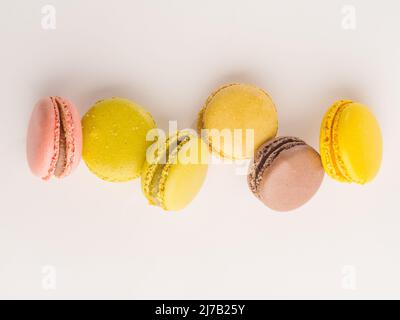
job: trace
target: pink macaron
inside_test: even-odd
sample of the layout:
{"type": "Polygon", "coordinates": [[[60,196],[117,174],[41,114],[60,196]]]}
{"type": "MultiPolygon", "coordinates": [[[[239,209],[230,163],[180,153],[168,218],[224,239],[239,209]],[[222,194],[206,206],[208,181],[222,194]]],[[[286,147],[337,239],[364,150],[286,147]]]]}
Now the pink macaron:
{"type": "Polygon", "coordinates": [[[69,100],[59,97],[47,97],[40,100],[36,105],[31,116],[27,136],[27,158],[29,166],[33,174],[45,180],[47,180],[54,176],[58,178],[62,178],[68,176],[77,166],[81,158],[82,148],[82,133],[80,116],[75,106],[69,100]]]}

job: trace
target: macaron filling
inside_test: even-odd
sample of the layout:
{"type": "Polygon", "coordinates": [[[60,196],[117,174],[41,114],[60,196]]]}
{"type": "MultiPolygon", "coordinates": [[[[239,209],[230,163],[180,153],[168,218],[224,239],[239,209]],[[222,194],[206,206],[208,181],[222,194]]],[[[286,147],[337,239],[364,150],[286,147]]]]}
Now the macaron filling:
{"type": "Polygon", "coordinates": [[[67,105],[61,98],[57,97],[52,97],[51,99],[54,105],[57,114],[56,120],[58,123],[59,130],[56,133],[57,137],[56,138],[57,155],[55,159],[55,165],[51,168],[53,168],[51,174],[59,178],[66,176],[70,172],[73,161],[74,161],[75,149],[73,134],[74,129],[73,124],[72,115],[67,105]]]}
{"type": "Polygon", "coordinates": [[[48,170],[47,175],[42,177],[43,180],[49,180],[53,175],[56,170],[59,158],[60,144],[60,136],[61,126],[60,115],[60,111],[57,104],[55,102],[53,97],[50,97],[51,103],[53,107],[54,111],[54,146],[53,155],[51,159],[50,165],[48,170]]]}
{"type": "Polygon", "coordinates": [[[166,140],[164,147],[161,151],[157,162],[154,166],[153,170],[149,170],[149,174],[153,174],[149,178],[149,187],[146,188],[150,202],[155,205],[163,207],[163,185],[167,176],[170,165],[174,163],[177,157],[179,151],[192,137],[188,134],[180,134],[177,138],[173,140],[170,138],[166,140]],[[160,163],[162,159],[163,163],[160,163]]]}
{"type": "Polygon", "coordinates": [[[59,144],[58,157],[55,168],[54,174],[56,177],[60,177],[63,173],[65,169],[66,165],[66,158],[67,160],[66,153],[66,142],[64,125],[64,121],[60,120],[60,125],[59,144]]]}

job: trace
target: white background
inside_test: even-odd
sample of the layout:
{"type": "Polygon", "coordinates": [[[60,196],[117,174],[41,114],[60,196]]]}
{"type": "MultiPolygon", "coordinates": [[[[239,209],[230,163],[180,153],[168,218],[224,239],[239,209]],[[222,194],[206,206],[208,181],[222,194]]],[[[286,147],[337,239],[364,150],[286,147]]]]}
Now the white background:
{"type": "Polygon", "coordinates": [[[0,202],[0,298],[29,298],[50,299],[73,298],[350,298],[400,298],[400,241],[399,170],[400,60],[399,19],[400,3],[396,1],[226,0],[45,1],[7,0],[0,3],[0,77],[1,93],[0,159],[1,167],[0,202]],[[161,128],[167,129],[169,120],[177,120],[181,129],[193,125],[198,111],[211,91],[223,84],[232,82],[253,83],[268,91],[277,105],[280,119],[280,135],[298,135],[317,148],[320,123],[324,113],[335,99],[349,98],[368,104],[380,121],[385,141],[384,160],[380,174],[374,182],[365,186],[340,184],[326,177],[319,193],[304,207],[290,214],[274,213],[257,201],[248,190],[245,176],[235,174],[235,165],[212,165],[203,189],[192,204],[181,213],[164,213],[160,209],[148,206],[140,191],[139,181],[121,184],[105,183],[93,176],[82,162],[75,174],[64,180],[45,183],[31,175],[25,160],[25,135],[30,114],[35,103],[42,96],[59,94],[76,102],[82,115],[99,99],[114,96],[129,98],[147,107],[161,128]],[[57,16],[56,30],[43,30],[41,8],[47,4],[55,5],[57,16]],[[346,30],[342,25],[346,15],[345,5],[353,5],[356,11],[356,30],[346,30]]]}

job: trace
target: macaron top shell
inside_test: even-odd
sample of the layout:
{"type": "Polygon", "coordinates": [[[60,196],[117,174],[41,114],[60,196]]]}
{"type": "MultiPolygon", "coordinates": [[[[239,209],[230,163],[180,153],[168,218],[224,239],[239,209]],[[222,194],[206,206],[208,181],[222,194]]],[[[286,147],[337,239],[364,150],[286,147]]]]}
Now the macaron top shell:
{"type": "Polygon", "coordinates": [[[352,182],[363,184],[368,182],[374,179],[378,172],[382,161],[382,137],[379,125],[375,117],[365,105],[348,100],[342,100],[336,102],[328,111],[324,118],[321,129],[321,154],[322,162],[327,173],[335,179],[344,182],[352,182]]]}
{"type": "Polygon", "coordinates": [[[178,211],[183,209],[193,200],[200,190],[205,180],[208,168],[208,149],[204,142],[196,136],[182,131],[177,134],[179,135],[174,135],[167,139],[164,144],[160,146],[158,150],[159,157],[154,163],[146,162],[142,176],[142,188],[143,192],[150,204],[158,206],[167,211],[178,211]]]}
{"type": "Polygon", "coordinates": [[[300,207],[310,200],[318,190],[323,180],[324,172],[319,155],[314,149],[298,138],[290,137],[280,137],[266,143],[262,146],[258,150],[248,177],[248,181],[250,188],[257,197],[267,206],[273,210],[278,211],[290,211],[300,207]]]}
{"type": "Polygon", "coordinates": [[[71,102],[64,98],[58,97],[47,97],[40,100],[36,105],[31,116],[27,136],[27,158],[29,166],[33,174],[45,180],[50,179],[53,175],[59,178],[67,176],[70,172],[76,168],[81,158],[82,140],[82,135],[80,117],[75,107],[71,102]]]}
{"type": "Polygon", "coordinates": [[[187,150],[180,150],[175,164],[171,165],[165,172],[165,180],[160,181],[162,193],[162,208],[168,211],[178,211],[184,209],[196,196],[199,192],[205,180],[208,169],[208,165],[205,163],[201,163],[191,162],[185,163],[179,160],[182,153],[190,152],[196,148],[203,150],[203,152],[207,152],[207,147],[201,139],[191,139],[185,147],[187,150]]]}
{"type": "Polygon", "coordinates": [[[198,120],[198,130],[208,130],[206,136],[207,142],[212,150],[216,153],[225,158],[236,159],[252,158],[255,150],[265,141],[275,137],[278,129],[278,122],[276,109],[272,100],[268,94],[262,90],[254,86],[245,84],[231,84],[223,87],[216,91],[209,97],[199,115],[198,120]],[[225,138],[226,133],[229,137],[225,138]]]}
{"type": "Polygon", "coordinates": [[[86,114],[82,119],[84,144],[83,151],[83,157],[89,169],[101,179],[112,182],[122,182],[131,180],[140,176],[146,155],[146,150],[151,142],[145,140],[148,132],[156,127],[155,123],[151,115],[140,106],[128,100],[120,98],[113,98],[97,102],[86,114]]]}
{"type": "Polygon", "coordinates": [[[58,157],[58,148],[60,127],[59,120],[59,115],[50,98],[44,98],[37,103],[33,111],[30,119],[27,137],[27,158],[29,166],[33,174],[41,178],[46,178],[50,176],[51,172],[55,165],[55,162],[58,157]]]}

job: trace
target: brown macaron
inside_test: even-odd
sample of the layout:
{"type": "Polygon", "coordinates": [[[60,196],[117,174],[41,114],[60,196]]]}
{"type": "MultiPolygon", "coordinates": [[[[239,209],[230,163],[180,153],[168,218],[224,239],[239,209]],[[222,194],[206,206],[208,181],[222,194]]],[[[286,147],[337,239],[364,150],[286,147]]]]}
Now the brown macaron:
{"type": "Polygon", "coordinates": [[[248,178],[248,183],[250,188],[254,195],[258,198],[268,207],[276,211],[289,211],[300,207],[313,197],[321,185],[324,175],[324,171],[320,157],[317,151],[300,139],[295,137],[278,137],[260,146],[250,167],[248,178]]]}

